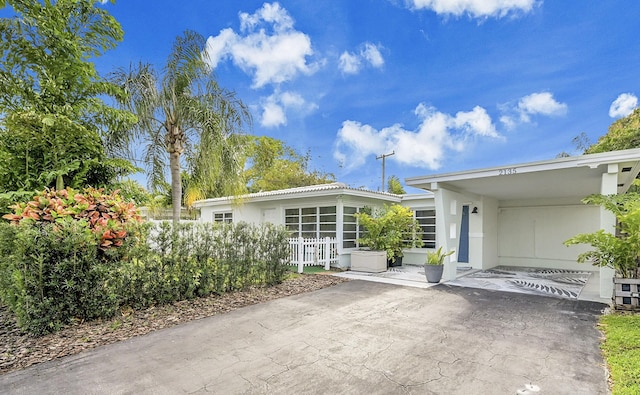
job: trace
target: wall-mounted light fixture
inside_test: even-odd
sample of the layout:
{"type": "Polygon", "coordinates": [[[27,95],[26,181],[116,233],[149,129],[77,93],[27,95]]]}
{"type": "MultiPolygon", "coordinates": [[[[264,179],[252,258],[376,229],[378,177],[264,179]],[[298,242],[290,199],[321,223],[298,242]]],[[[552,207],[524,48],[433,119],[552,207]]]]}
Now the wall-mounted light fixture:
{"type": "Polygon", "coordinates": [[[478,207],[474,207],[472,211],[473,214],[477,214],[479,213],[478,211],[478,207]]]}

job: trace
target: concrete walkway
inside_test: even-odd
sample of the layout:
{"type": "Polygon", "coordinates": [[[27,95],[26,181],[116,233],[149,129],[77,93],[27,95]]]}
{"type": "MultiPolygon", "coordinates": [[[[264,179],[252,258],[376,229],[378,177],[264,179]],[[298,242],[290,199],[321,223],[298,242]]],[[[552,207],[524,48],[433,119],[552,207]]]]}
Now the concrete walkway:
{"type": "MultiPolygon", "coordinates": [[[[360,280],[378,282],[420,288],[430,288],[437,284],[427,283],[423,266],[409,265],[403,265],[405,266],[389,268],[386,272],[378,273],[371,273],[348,271],[341,272],[334,275],[355,280],[360,280]]],[[[580,293],[578,300],[592,301],[607,304],[611,304],[611,298],[604,298],[600,297],[600,276],[598,271],[592,271],[589,280],[580,293]]],[[[459,267],[457,277],[459,279],[479,271],[468,267],[459,267]]]]}
{"type": "Polygon", "coordinates": [[[606,376],[598,346],[600,335],[595,326],[604,304],[441,285],[425,289],[354,280],[331,288],[276,300],[201,320],[0,376],[0,393],[17,394],[392,394],[607,394],[606,376]]]}

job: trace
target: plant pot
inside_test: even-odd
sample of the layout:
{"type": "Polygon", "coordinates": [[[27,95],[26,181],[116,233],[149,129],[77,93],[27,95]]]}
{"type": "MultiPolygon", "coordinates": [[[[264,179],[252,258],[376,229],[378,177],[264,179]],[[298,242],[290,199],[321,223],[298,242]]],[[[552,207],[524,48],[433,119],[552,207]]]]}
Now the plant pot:
{"type": "Polygon", "coordinates": [[[401,257],[395,257],[395,258],[391,260],[392,259],[387,260],[388,267],[395,267],[402,266],[402,263],[403,257],[399,256],[401,257]]]}
{"type": "Polygon", "coordinates": [[[444,265],[424,265],[427,282],[432,283],[439,283],[442,277],[444,265]]]}
{"type": "Polygon", "coordinates": [[[386,251],[373,251],[360,250],[351,252],[351,270],[356,271],[374,273],[385,272],[387,269],[386,251]]]}

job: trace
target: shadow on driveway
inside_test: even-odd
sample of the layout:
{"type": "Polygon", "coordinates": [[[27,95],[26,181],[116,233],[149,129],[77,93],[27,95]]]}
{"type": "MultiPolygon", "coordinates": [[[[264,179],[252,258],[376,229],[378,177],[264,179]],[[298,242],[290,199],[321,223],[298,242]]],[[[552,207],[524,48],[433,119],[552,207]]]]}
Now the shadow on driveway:
{"type": "Polygon", "coordinates": [[[362,281],[351,281],[314,292],[284,298],[204,319],[0,376],[0,393],[25,394],[116,394],[131,393],[176,394],[180,393],[251,394],[297,393],[388,394],[504,394],[528,393],[525,384],[540,387],[538,394],[607,394],[606,374],[599,348],[600,334],[596,328],[597,319],[606,305],[598,303],[441,285],[425,289],[362,281]]]}

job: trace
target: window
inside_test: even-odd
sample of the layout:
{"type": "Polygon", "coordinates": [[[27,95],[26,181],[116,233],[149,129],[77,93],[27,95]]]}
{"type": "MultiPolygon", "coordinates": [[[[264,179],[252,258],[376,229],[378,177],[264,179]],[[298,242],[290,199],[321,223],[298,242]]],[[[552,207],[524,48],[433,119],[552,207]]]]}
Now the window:
{"type": "Polygon", "coordinates": [[[213,216],[213,221],[215,222],[232,223],[233,221],[233,217],[232,212],[224,212],[222,213],[214,213],[213,216]]]}
{"type": "Polygon", "coordinates": [[[414,216],[418,222],[421,228],[420,235],[423,241],[423,248],[436,248],[436,213],[434,209],[425,209],[423,210],[414,210],[414,216]]]}
{"type": "Polygon", "coordinates": [[[336,237],[336,206],[327,206],[325,207],[317,207],[295,208],[285,210],[285,225],[293,237],[313,238],[336,237]]]}
{"type": "Polygon", "coordinates": [[[359,226],[355,216],[362,208],[358,207],[344,207],[343,218],[343,248],[355,248],[358,246],[357,239],[361,237],[363,230],[361,226],[359,226]]]}

